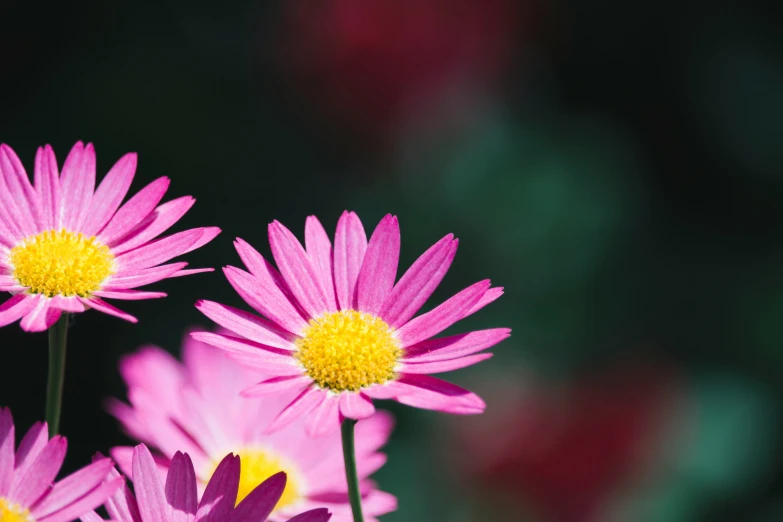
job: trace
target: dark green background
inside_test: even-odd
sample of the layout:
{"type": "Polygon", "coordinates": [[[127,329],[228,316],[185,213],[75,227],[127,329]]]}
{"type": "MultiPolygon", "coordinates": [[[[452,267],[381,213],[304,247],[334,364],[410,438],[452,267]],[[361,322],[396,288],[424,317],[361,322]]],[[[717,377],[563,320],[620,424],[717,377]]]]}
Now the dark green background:
{"type": "MultiPolygon", "coordinates": [[[[687,382],[686,392],[715,412],[688,453],[706,464],[691,473],[668,472],[635,520],[694,521],[783,520],[783,479],[779,428],[783,367],[783,82],[781,16],[775,2],[544,2],[520,4],[499,79],[479,99],[465,99],[470,114],[456,132],[429,120],[417,127],[354,130],[338,112],[318,111],[318,83],[304,96],[284,50],[301,36],[284,23],[285,3],[264,1],[228,3],[171,1],[37,3],[0,1],[0,141],[12,146],[30,171],[37,146],[52,143],[60,162],[77,139],[96,143],[99,177],[127,150],[140,153],[133,191],[163,174],[172,178],[170,197],[193,194],[198,202],[178,227],[217,225],[225,231],[207,247],[186,256],[192,267],[239,264],[231,240],[241,236],[267,255],[266,224],[277,218],[301,237],[306,215],[316,214],[330,233],[343,209],[357,210],[369,232],[386,212],[399,215],[403,239],[401,268],[449,231],[461,239],[457,258],[434,302],[484,277],[506,288],[505,296],[457,329],[512,326],[514,336],[495,349],[495,359],[449,377],[482,392],[496,376],[532,372],[556,383],[591,374],[621,358],[633,359],[638,348],[675,366],[687,382]]],[[[207,323],[192,305],[202,297],[239,306],[241,302],[219,272],[155,284],[170,295],[166,300],[118,303],[141,320],[137,326],[94,312],[78,316],[70,338],[62,431],[69,439],[68,469],[83,465],[92,453],[126,441],[101,406],[101,398],[125,393],[115,368],[119,356],[149,342],[176,352],[184,328],[207,323]]],[[[388,521],[518,520],[486,498],[479,484],[465,485],[432,449],[452,440],[448,426],[481,422],[480,416],[443,421],[442,414],[392,407],[400,422],[389,446],[390,461],[376,478],[400,499],[400,509],[388,521]],[[472,519],[476,505],[499,512],[472,519]]],[[[46,335],[26,334],[13,324],[0,330],[0,403],[12,407],[18,430],[43,417],[46,335]]],[[[365,81],[339,71],[341,86],[365,81]]],[[[404,87],[409,77],[388,76],[404,87]]],[[[471,456],[454,453],[454,462],[471,456]]]]}

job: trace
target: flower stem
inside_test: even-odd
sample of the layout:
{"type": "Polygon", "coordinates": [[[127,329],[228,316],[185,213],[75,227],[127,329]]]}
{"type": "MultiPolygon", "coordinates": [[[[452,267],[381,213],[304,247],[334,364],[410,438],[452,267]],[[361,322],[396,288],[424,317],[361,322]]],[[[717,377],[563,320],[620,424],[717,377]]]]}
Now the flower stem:
{"type": "Polygon", "coordinates": [[[348,493],[352,510],[354,522],[364,522],[361,505],[361,499],[356,464],[355,449],[354,428],[357,422],[355,419],[344,419],[341,427],[343,452],[348,488],[348,493]]]}
{"type": "Polygon", "coordinates": [[[49,362],[46,401],[45,419],[48,424],[49,438],[58,433],[61,411],[65,365],[67,337],[69,314],[63,312],[58,321],[48,329],[49,341],[49,362]]]}

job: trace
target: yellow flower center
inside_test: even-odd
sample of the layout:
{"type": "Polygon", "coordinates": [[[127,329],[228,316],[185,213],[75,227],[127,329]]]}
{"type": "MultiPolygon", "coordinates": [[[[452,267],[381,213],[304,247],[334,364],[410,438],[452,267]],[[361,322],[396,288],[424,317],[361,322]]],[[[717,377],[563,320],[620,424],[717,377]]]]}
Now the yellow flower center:
{"type": "Polygon", "coordinates": [[[35,519],[30,514],[29,510],[23,508],[17,504],[11,503],[4,498],[0,497],[0,522],[35,522],[35,519]]]}
{"type": "Polygon", "coordinates": [[[402,351],[392,334],[393,330],[381,319],[371,314],[350,310],[344,310],[326,314],[317,319],[311,320],[302,337],[295,342],[298,349],[294,355],[304,367],[308,376],[322,387],[336,392],[353,391],[376,384],[382,384],[396,377],[394,370],[402,351]]]}
{"type": "MultiPolygon", "coordinates": [[[[284,460],[265,450],[254,448],[247,448],[237,452],[240,459],[240,480],[236,503],[237,505],[260,484],[273,475],[284,470],[287,475],[286,486],[282,495],[275,507],[275,510],[293,503],[299,499],[299,491],[297,473],[295,468],[284,460]]],[[[209,476],[213,474],[219,462],[215,462],[209,476]]]]}
{"type": "Polygon", "coordinates": [[[108,247],[97,241],[95,237],[86,237],[81,233],[74,233],[62,229],[61,231],[49,230],[27,238],[11,250],[9,259],[14,271],[13,276],[22,286],[29,287],[31,292],[52,297],[56,295],[85,297],[99,289],[102,282],[114,272],[114,257],[108,247]]]}

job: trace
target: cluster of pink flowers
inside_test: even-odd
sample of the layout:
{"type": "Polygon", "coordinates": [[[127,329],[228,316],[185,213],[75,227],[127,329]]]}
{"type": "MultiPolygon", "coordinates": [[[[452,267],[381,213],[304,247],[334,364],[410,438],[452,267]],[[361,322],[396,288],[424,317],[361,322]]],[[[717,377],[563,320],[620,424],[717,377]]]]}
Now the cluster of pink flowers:
{"type": "MultiPolygon", "coordinates": [[[[269,225],[269,240],[276,267],[240,238],[234,244],[246,269],[224,267],[227,281],[257,314],[209,301],[198,301],[197,308],[219,326],[215,331],[190,331],[183,343],[181,362],[159,347],[149,346],[123,358],[119,367],[128,389],[128,402],[110,400],[108,408],[129,435],[142,443],[135,447],[117,447],[74,474],[55,482],[66,452],[65,438],[47,435],[47,423],[35,424],[17,445],[10,410],[0,408],[0,522],[97,522],[103,519],[94,510],[103,505],[110,519],[123,522],[264,521],[318,522],[360,520],[362,510],[367,521],[397,509],[396,497],[379,489],[369,477],[386,462],[380,450],[392,434],[393,417],[375,409],[374,399],[391,399],[407,405],[457,414],[480,414],[486,406],[476,394],[430,375],[462,368],[492,357],[483,351],[509,336],[509,329],[499,328],[433,338],[455,323],[499,298],[503,290],[481,280],[425,313],[416,315],[446,275],[458,247],[451,234],[431,246],[397,281],[401,237],[397,217],[386,215],[368,239],[358,215],[347,211],[339,218],[333,242],[314,215],[306,219],[304,246],[277,220],[269,225]]],[[[135,318],[107,303],[105,299],[150,299],[166,294],[136,289],[166,278],[205,272],[170,260],[209,243],[221,230],[210,226],[160,237],[195,203],[189,195],[160,204],[170,180],[156,179],[123,204],[136,170],[136,154],[121,157],[96,188],[95,149],[79,142],[71,150],[60,171],[51,146],[38,148],[32,183],[12,148],[0,144],[0,290],[12,295],[0,305],[0,327],[20,320],[24,331],[45,331],[72,314],[92,308],[134,322],[135,318]]]]}

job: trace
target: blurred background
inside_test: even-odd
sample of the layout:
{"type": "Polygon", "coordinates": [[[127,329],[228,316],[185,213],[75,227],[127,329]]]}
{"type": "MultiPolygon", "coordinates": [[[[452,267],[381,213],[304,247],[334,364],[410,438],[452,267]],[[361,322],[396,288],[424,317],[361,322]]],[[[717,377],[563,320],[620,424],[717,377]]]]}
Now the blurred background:
{"type": "MultiPolygon", "coordinates": [[[[218,224],[225,232],[208,246],[186,257],[193,267],[240,264],[231,242],[238,235],[267,255],[266,224],[277,218],[302,238],[305,216],[316,213],[331,234],[343,209],[357,210],[368,231],[388,212],[399,215],[403,238],[401,271],[434,242],[451,231],[462,241],[455,263],[429,306],[483,277],[505,287],[505,297],[451,330],[511,326],[513,336],[494,349],[494,359],[446,377],[479,392],[489,404],[483,417],[457,417],[385,404],[399,417],[386,465],[375,477],[401,504],[384,522],[604,522],[783,521],[783,239],[783,19],[776,1],[588,2],[573,0],[310,0],[223,2],[170,0],[33,2],[0,0],[0,140],[14,147],[30,172],[37,146],[52,143],[60,162],[77,139],[96,143],[99,177],[127,150],[140,153],[133,192],[160,175],[172,177],[170,198],[192,193],[199,201],[177,228],[218,224]]],[[[96,312],[78,316],[70,335],[62,431],[69,439],[68,470],[84,465],[93,453],[128,441],[102,407],[103,397],[125,395],[115,366],[120,355],[152,342],[177,354],[183,329],[207,323],[192,305],[199,297],[244,306],[219,272],[163,282],[153,288],[170,293],[165,300],[120,303],[141,322],[135,326],[96,312]]],[[[25,334],[14,324],[0,330],[0,403],[12,407],[19,430],[43,417],[46,334],[25,334]]]]}

